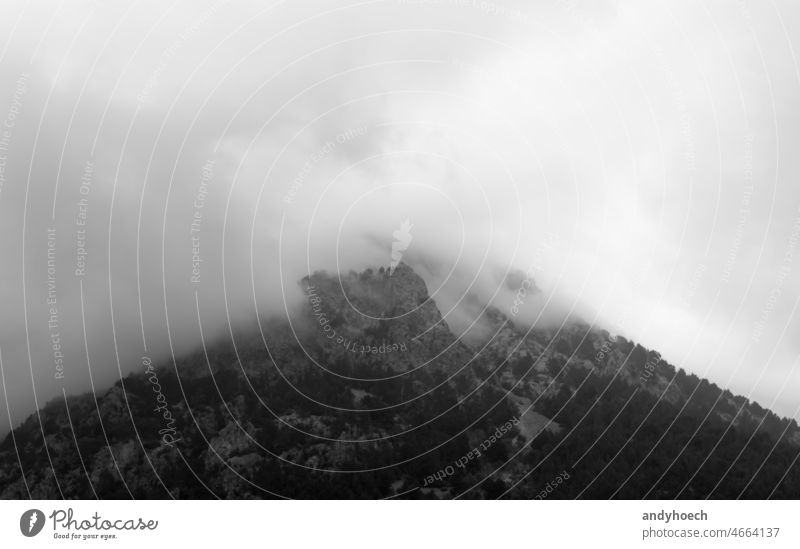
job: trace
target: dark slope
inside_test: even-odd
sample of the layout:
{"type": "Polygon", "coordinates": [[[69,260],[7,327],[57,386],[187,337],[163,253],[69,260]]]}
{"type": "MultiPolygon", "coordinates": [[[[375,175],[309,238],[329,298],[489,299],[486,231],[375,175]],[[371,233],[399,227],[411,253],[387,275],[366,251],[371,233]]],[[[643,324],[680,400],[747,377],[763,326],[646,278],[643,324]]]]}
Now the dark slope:
{"type": "Polygon", "coordinates": [[[526,337],[496,309],[485,314],[495,334],[480,354],[453,337],[420,277],[403,264],[391,275],[382,271],[334,277],[319,273],[300,282],[309,299],[302,317],[264,324],[264,336],[248,334],[172,362],[142,366],[142,372],[129,376],[100,396],[86,395],[52,402],[9,435],[0,446],[0,495],[4,498],[170,498],[246,498],[515,497],[537,497],[550,482],[549,498],[734,498],[800,498],[800,436],[797,425],[694,376],[676,371],[654,352],[575,321],[562,331],[534,330],[526,337]]]}

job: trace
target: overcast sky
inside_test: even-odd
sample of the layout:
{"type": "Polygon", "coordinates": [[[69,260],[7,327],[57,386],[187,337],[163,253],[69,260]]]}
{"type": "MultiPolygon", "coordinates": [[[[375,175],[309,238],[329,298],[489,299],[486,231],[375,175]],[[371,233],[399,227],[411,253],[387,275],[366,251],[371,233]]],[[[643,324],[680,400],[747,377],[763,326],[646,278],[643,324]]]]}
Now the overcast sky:
{"type": "MultiPolygon", "coordinates": [[[[800,3],[789,1],[762,2],[538,1],[513,3],[463,0],[242,2],[238,1],[5,2],[0,3],[0,340],[3,380],[1,432],[54,397],[108,386],[123,373],[142,368],[142,357],[184,352],[207,338],[252,321],[255,313],[276,314],[298,303],[297,279],[312,269],[348,270],[389,263],[393,234],[407,218],[413,224],[406,259],[423,275],[444,312],[468,294],[506,306],[511,293],[503,275],[511,269],[533,272],[552,312],[527,303],[551,322],[568,311],[658,349],[667,360],[786,415],[800,418],[800,324],[796,310],[800,289],[800,73],[795,56],[800,28],[800,3]]],[[[468,327],[470,310],[461,304],[448,319],[456,331],[468,327]]]]}

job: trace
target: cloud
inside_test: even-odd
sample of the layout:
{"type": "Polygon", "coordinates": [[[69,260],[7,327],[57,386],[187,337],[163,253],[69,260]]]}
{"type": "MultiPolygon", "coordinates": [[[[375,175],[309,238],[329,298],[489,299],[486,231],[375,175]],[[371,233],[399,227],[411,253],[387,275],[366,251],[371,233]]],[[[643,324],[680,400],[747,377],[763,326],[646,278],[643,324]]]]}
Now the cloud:
{"type": "Polygon", "coordinates": [[[795,382],[798,278],[780,273],[798,268],[792,230],[798,213],[798,74],[792,52],[796,6],[780,1],[775,12],[712,1],[703,9],[634,2],[528,3],[442,2],[290,2],[269,6],[237,2],[149,3],[136,10],[88,1],[57,13],[45,4],[4,3],[1,117],[11,110],[20,77],[27,75],[7,153],[0,202],[3,377],[13,425],[38,405],[61,394],[101,388],[140,366],[143,355],[166,359],[198,345],[201,330],[211,340],[264,314],[280,314],[299,300],[295,281],[311,269],[346,270],[390,263],[393,232],[408,218],[414,238],[403,256],[421,272],[455,330],[467,330],[482,298],[509,310],[514,296],[505,273],[533,272],[542,293],[528,303],[527,319],[543,313],[552,323],[572,311],[659,349],[670,362],[749,395],[787,415],[794,414],[798,396],[786,388],[795,382]],[[56,304],[47,303],[48,229],[55,229],[56,304]],[[64,357],[64,378],[56,378],[54,336],[64,357]],[[77,276],[79,240],[85,243],[85,274],[77,276]],[[47,325],[55,304],[57,329],[47,325]]]}

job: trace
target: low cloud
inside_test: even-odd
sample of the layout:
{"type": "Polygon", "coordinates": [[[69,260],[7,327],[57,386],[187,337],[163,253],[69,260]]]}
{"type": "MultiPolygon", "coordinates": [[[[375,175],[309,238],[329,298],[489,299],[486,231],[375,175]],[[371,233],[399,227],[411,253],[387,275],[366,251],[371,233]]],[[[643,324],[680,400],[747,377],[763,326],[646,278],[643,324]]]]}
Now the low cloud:
{"type": "Polygon", "coordinates": [[[181,3],[172,9],[153,2],[135,11],[89,1],[52,15],[50,7],[5,2],[0,25],[8,41],[1,62],[0,119],[11,116],[0,197],[3,386],[9,413],[0,426],[15,425],[49,398],[106,387],[151,356],[161,363],[200,344],[201,334],[211,340],[252,323],[257,315],[283,315],[301,300],[296,281],[311,271],[390,266],[394,230],[409,219],[413,237],[402,259],[419,271],[455,331],[466,332],[487,300],[513,316],[556,322],[573,313],[659,349],[668,360],[791,416],[797,413],[796,334],[798,187],[798,77],[790,54],[797,7],[780,1],[777,13],[731,9],[725,2],[711,2],[702,18],[689,9],[621,2],[547,4],[462,2],[385,2],[362,5],[315,1],[267,6],[238,2],[181,3]],[[511,313],[526,277],[537,287],[511,313]],[[55,235],[48,278],[48,229],[55,235]],[[58,376],[56,352],[62,354],[63,376],[58,376]]]}

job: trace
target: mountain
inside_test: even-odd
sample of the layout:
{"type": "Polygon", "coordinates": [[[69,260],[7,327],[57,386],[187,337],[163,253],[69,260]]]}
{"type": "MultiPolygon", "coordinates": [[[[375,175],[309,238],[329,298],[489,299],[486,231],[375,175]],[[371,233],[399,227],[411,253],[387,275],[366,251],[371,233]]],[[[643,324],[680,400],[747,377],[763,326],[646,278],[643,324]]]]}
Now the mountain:
{"type": "Polygon", "coordinates": [[[467,344],[452,333],[423,281],[409,266],[401,262],[395,269],[331,275],[319,272],[298,282],[307,299],[302,311],[288,320],[266,320],[255,333],[243,333],[172,361],[144,359],[141,371],[125,377],[101,395],[86,394],[52,401],[10,433],[0,445],[0,498],[389,498],[768,498],[800,498],[800,430],[797,424],[663,361],[658,353],[575,319],[561,328],[517,326],[498,309],[487,308],[481,320],[490,329],[485,340],[467,344]]]}

